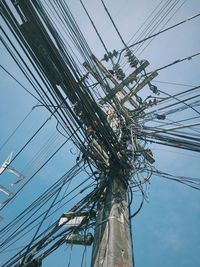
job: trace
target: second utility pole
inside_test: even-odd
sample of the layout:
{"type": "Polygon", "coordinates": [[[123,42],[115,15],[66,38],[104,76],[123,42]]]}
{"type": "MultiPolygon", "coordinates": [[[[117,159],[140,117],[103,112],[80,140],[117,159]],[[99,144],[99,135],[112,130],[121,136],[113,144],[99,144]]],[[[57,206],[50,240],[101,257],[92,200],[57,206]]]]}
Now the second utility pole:
{"type": "Polygon", "coordinates": [[[129,220],[129,216],[126,198],[127,186],[124,182],[124,177],[120,173],[120,166],[112,168],[112,170],[109,175],[109,181],[103,199],[99,200],[97,211],[96,225],[94,238],[91,267],[133,267],[132,258],[131,241],[129,220]]]}

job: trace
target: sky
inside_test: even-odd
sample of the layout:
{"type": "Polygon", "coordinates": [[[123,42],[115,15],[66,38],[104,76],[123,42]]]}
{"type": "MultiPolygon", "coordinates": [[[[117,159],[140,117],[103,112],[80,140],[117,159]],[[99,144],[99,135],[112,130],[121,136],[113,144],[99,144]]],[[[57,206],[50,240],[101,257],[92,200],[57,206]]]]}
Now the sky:
{"type": "MultiPolygon", "coordinates": [[[[148,190],[148,198],[139,214],[132,220],[135,267],[141,267],[166,266],[196,267],[200,265],[199,253],[200,249],[200,195],[198,191],[172,181],[152,176],[148,190]]],[[[0,91],[1,95],[0,116],[1,133],[0,138],[0,147],[16,127],[30,111],[30,115],[16,133],[0,150],[0,162],[4,161],[12,150],[15,154],[49,116],[44,107],[34,107],[38,103],[0,68],[0,91]]],[[[140,59],[147,59],[150,63],[151,70],[199,52],[200,37],[199,33],[200,19],[198,18],[156,37],[143,52],[139,51],[137,55],[140,59]]],[[[6,224],[42,192],[68,170],[76,162],[77,152],[72,143],[68,143],[43,170],[38,173],[16,200],[6,207],[0,214],[4,218],[2,225],[6,224]]],[[[125,41],[127,43],[160,1],[154,0],[128,0],[124,1],[104,0],[117,26],[125,41]]],[[[65,139],[56,133],[54,118],[50,119],[40,134],[20,156],[13,164],[13,167],[22,172],[25,176],[29,177],[44,159],[49,156],[65,139]],[[33,158],[46,143],[46,146],[41,157],[33,158]]],[[[155,166],[159,169],[174,174],[200,178],[199,154],[162,146],[153,145],[152,150],[156,160],[155,166]]],[[[200,72],[199,57],[198,57],[159,72],[155,82],[159,89],[169,93],[179,92],[186,89],[184,87],[159,83],[161,81],[187,84],[195,86],[199,84],[199,76],[200,72]]],[[[90,1],[84,0],[85,4],[109,50],[124,48],[123,47],[99,0],[90,1]]],[[[105,53],[95,33],[78,0],[68,0],[67,2],[73,14],[91,49],[96,56],[101,59],[105,53]]],[[[199,13],[200,9],[200,1],[196,0],[180,1],[183,5],[169,22],[166,27],[199,13]]],[[[0,64],[14,75],[21,83],[32,91],[31,86],[1,44],[1,51],[0,64]]],[[[71,248],[63,245],[60,249],[47,258],[43,263],[44,267],[58,267],[67,266],[70,256],[71,248]]],[[[71,266],[80,266],[80,259],[84,248],[77,247],[72,249],[71,260],[71,266]]],[[[15,178],[5,171],[0,177],[0,184],[9,187],[15,178]]],[[[141,197],[138,193],[135,193],[132,209],[136,210],[141,197]]],[[[70,185],[71,189],[84,177],[83,173],[70,185]]],[[[9,256],[9,252],[1,255],[0,265],[9,256]]],[[[87,249],[87,262],[85,266],[89,266],[90,258],[90,249],[87,249]]],[[[74,204],[72,200],[64,209],[68,210],[74,204]]]]}

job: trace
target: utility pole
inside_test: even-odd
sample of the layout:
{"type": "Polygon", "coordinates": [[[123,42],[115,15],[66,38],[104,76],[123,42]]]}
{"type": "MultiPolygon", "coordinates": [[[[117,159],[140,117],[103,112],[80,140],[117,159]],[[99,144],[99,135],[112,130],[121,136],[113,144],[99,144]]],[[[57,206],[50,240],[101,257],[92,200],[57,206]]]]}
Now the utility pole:
{"type": "Polygon", "coordinates": [[[108,186],[105,193],[103,197],[98,204],[98,208],[96,220],[96,226],[95,230],[93,247],[91,267],[132,267],[133,265],[132,261],[131,240],[130,231],[128,210],[126,198],[127,185],[124,182],[124,177],[122,177],[120,169],[113,165],[109,174],[109,179],[108,186]]]}
{"type": "MultiPolygon", "coordinates": [[[[45,13],[40,6],[32,1],[12,1],[21,20],[19,24],[5,2],[3,1],[2,9],[7,19],[16,32],[21,44],[31,54],[37,71],[42,70],[43,75],[49,82],[48,90],[50,97],[45,98],[44,104],[51,103],[53,114],[57,112],[56,120],[62,124],[69,125],[68,132],[75,134],[75,127],[70,126],[74,122],[76,127],[81,129],[80,133],[76,133],[75,143],[80,150],[83,158],[89,162],[93,161],[94,165],[100,172],[100,184],[98,176],[97,183],[100,189],[102,184],[106,185],[98,195],[98,200],[94,196],[92,209],[96,215],[96,222],[91,263],[91,267],[133,267],[132,246],[127,198],[128,188],[138,186],[147,181],[135,180],[130,182],[135,173],[137,162],[140,169],[140,164],[146,161],[152,164],[154,160],[151,150],[145,146],[144,141],[141,137],[142,127],[138,117],[143,117],[146,108],[157,104],[156,99],[152,100],[152,95],[143,100],[139,93],[147,85],[154,94],[158,93],[156,87],[150,83],[159,74],[155,71],[147,73],[145,69],[150,63],[146,60],[139,61],[130,49],[126,48],[124,57],[126,57],[131,69],[130,73],[126,76],[119,63],[123,50],[119,55],[117,51],[110,52],[104,56],[105,61],[111,60],[112,69],[107,69],[95,55],[90,55],[90,59],[82,64],[88,72],[83,76],[72,63],[71,57],[67,54],[54,29],[47,19],[45,13]],[[96,100],[89,84],[84,80],[91,74],[96,81],[92,86],[100,85],[100,92],[96,100]],[[45,22],[40,21],[39,13],[45,22]],[[118,57],[114,62],[114,57],[118,57]]],[[[93,240],[91,233],[82,235],[78,230],[87,230],[87,226],[76,221],[73,234],[66,235],[59,245],[63,242],[80,245],[91,245],[93,240]]],[[[81,209],[81,213],[65,213],[61,218],[60,226],[66,221],[76,219],[77,221],[89,218],[87,211],[81,209]]],[[[19,266],[37,266],[32,264],[37,258],[28,260],[27,265],[23,265],[27,250],[22,261],[19,266]]],[[[4,190],[4,194],[10,194],[4,190]]],[[[54,249],[55,244],[50,248],[54,249]]]]}
{"type": "MultiPolygon", "coordinates": [[[[111,163],[109,167],[108,181],[108,185],[102,199],[100,199],[97,208],[96,224],[94,238],[92,256],[91,267],[130,267],[134,265],[132,253],[133,253],[132,249],[129,216],[127,198],[126,200],[130,173],[121,166],[111,163]]],[[[92,54],[92,58],[97,66],[106,77],[115,87],[111,90],[105,87],[107,91],[107,96],[100,101],[100,104],[104,104],[107,100],[115,99],[116,107],[117,108],[128,102],[129,106],[138,109],[140,105],[132,98],[133,94],[137,98],[136,93],[142,89],[146,85],[155,77],[157,76],[157,72],[152,72],[143,79],[141,83],[137,83],[126,91],[125,86],[137,80],[137,75],[141,73],[150,63],[146,60],[141,61],[139,66],[128,76],[119,83],[116,79],[96,57],[92,54]]],[[[130,134],[128,138],[132,145],[132,149],[140,151],[143,155],[151,164],[155,161],[149,151],[142,149],[138,143],[130,141],[131,137],[130,134]]],[[[104,86],[98,78],[98,76],[95,72],[95,70],[85,63],[84,65],[88,72],[103,86],[104,86]]],[[[125,138],[124,137],[122,132],[121,141],[125,138]]],[[[115,131],[111,124],[110,125],[114,132],[115,131]]],[[[134,169],[133,165],[130,169],[134,169]]],[[[126,161],[127,167],[129,168],[126,161]]]]}

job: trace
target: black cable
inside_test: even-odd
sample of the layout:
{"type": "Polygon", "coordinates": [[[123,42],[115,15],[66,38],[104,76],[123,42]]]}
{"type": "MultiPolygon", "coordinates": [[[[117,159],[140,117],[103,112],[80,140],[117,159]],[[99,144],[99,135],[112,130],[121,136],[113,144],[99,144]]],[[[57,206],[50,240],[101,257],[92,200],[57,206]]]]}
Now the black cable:
{"type": "Polygon", "coordinates": [[[176,100],[180,103],[183,103],[194,111],[198,114],[200,115],[200,112],[196,109],[191,106],[184,101],[181,100],[174,96],[163,91],[159,89],[160,92],[170,97],[171,98],[175,99],[176,100]]]}
{"type": "Polygon", "coordinates": [[[28,113],[23,119],[12,132],[2,144],[0,147],[0,152],[10,140],[17,131],[26,120],[30,115],[31,114],[33,110],[31,109],[32,110],[28,112],[28,113]]]}
{"type": "MultiPolygon", "coordinates": [[[[128,42],[129,44],[137,34],[138,32],[139,34],[139,32],[145,24],[151,17],[156,11],[159,8],[163,1],[165,2],[166,2],[166,0],[162,0],[162,1],[160,1],[156,7],[145,20],[142,24],[134,34],[128,42]]],[[[146,27],[148,27],[148,25],[152,24],[152,23],[156,18],[156,17],[162,10],[164,6],[165,9],[165,4],[162,8],[162,9],[159,10],[150,21],[146,27]]],[[[142,35],[143,37],[144,30],[143,30],[139,37],[136,39],[136,42],[142,35]]]]}
{"type": "Polygon", "coordinates": [[[45,213],[36,230],[33,237],[32,238],[26,250],[22,259],[21,264],[23,264],[25,260],[27,255],[29,252],[29,250],[35,239],[44,221],[52,208],[60,193],[65,182],[65,180],[61,185],[60,189],[59,189],[55,195],[55,196],[51,204],[45,213]]]}
{"type": "Polygon", "coordinates": [[[124,48],[120,50],[118,51],[120,51],[118,59],[118,63],[120,61],[122,54],[128,47],[129,48],[133,47],[148,40],[152,38],[169,30],[189,21],[198,17],[199,15],[200,17],[200,13],[198,14],[193,16],[176,24],[169,27],[159,32],[145,38],[134,43],[134,44],[127,46],[127,48],[124,48]]]}
{"type": "MultiPolygon", "coordinates": [[[[153,33],[157,25],[158,26],[159,26],[162,21],[163,23],[163,21],[172,11],[180,1],[181,0],[179,0],[175,2],[174,3],[165,13],[165,15],[163,19],[161,16],[161,18],[153,28],[149,34],[153,33]]],[[[187,0],[185,0],[175,11],[170,17],[164,24],[161,28],[160,31],[164,29],[164,28],[174,16],[180,9],[187,0]]],[[[149,41],[146,45],[142,50],[139,55],[141,55],[144,50],[148,47],[155,38],[154,36],[153,38],[149,40],[149,41]]],[[[144,43],[142,45],[141,43],[137,49],[137,51],[141,48],[144,43]]]]}
{"type": "MultiPolygon", "coordinates": [[[[14,244],[31,231],[41,223],[39,222],[33,226],[32,225],[34,223],[39,219],[45,214],[45,211],[39,215],[27,224],[25,226],[25,223],[36,213],[34,213],[24,222],[15,230],[13,234],[9,234],[11,235],[1,244],[1,247],[3,247],[11,241],[13,242],[5,248],[5,249],[0,252],[1,253],[11,246],[12,245],[14,244]],[[16,239],[17,236],[22,233],[24,235],[22,235],[16,239]],[[30,226],[32,226],[29,230],[26,229],[30,226]],[[23,225],[23,227],[19,232],[19,230],[23,225]],[[27,230],[25,233],[24,230],[27,230]]],[[[61,202],[73,192],[75,191],[86,182],[90,179],[90,177],[88,178],[82,182],[67,194],[64,196],[53,205],[54,206],[61,202]]],[[[61,206],[58,208],[60,209],[65,206],[72,200],[76,198],[76,197],[80,195],[80,192],[78,192],[78,193],[69,199],[61,206]]],[[[57,209],[52,212],[46,217],[48,218],[58,211],[58,209],[57,209]]],[[[43,204],[39,207],[37,209],[35,212],[39,211],[39,210],[45,203],[44,204],[42,203],[43,204]]],[[[58,188],[55,193],[60,189],[58,188]]],[[[49,199],[54,195],[52,193],[52,195],[49,199]]],[[[71,180],[73,177],[69,179],[71,180]]],[[[93,184],[94,182],[90,183],[93,184]]],[[[85,187],[88,188],[88,187],[89,186],[85,187]]]]}
{"type": "Polygon", "coordinates": [[[142,208],[144,201],[144,197],[143,197],[139,207],[136,211],[137,212],[134,212],[131,216],[130,214],[129,219],[131,219],[137,215],[140,211],[142,208]]]}
{"type": "Polygon", "coordinates": [[[113,19],[106,6],[103,0],[101,0],[102,3],[104,8],[112,23],[121,41],[126,48],[127,48],[127,45],[124,41],[115,23],[113,19]]]}
{"type": "MultiPolygon", "coordinates": [[[[45,82],[37,68],[34,66],[33,62],[30,57],[30,55],[31,55],[37,64],[38,64],[38,61],[32,51],[27,45],[27,43],[24,43],[24,39],[21,39],[21,40],[24,44],[25,48],[26,47],[30,54],[28,55],[23,46],[22,48],[33,65],[38,74],[44,83],[46,83],[45,82]]],[[[13,45],[13,49],[15,49],[16,51],[16,52],[23,62],[24,65],[25,63],[26,68],[28,68],[29,69],[27,65],[21,56],[18,52],[13,45]]],[[[36,81],[40,87],[40,88],[43,92],[45,96],[46,95],[49,100],[50,101],[49,97],[46,94],[36,79],[36,81]]],[[[19,33],[19,31],[13,23],[12,22],[12,26],[16,31],[18,35],[19,33]]],[[[52,91],[54,90],[49,90],[50,95],[52,96],[55,101],[56,101],[56,99],[53,94],[52,91]]],[[[9,26],[11,30],[15,37],[16,39],[17,37],[12,28],[9,26]]],[[[7,13],[6,13],[7,17],[9,16],[7,11],[7,13]]],[[[63,120],[63,118],[62,118],[59,113],[60,118],[63,120]]],[[[19,34],[20,38],[21,38],[21,33],[19,34]]],[[[43,72],[39,66],[38,66],[42,72],[43,74],[43,72]]],[[[48,84],[47,87],[48,89],[49,82],[48,80],[48,84]]],[[[14,20],[14,17],[11,18],[14,20]]],[[[19,43],[19,38],[18,37],[18,41],[19,43]]],[[[57,105],[59,105],[58,103],[57,101],[57,105]]],[[[49,103],[53,104],[52,102],[49,103]]],[[[22,45],[21,44],[21,43],[18,44],[22,45]]],[[[52,83],[51,86],[53,86],[52,83]]],[[[5,2],[4,4],[6,5],[5,2]]],[[[55,85],[54,88],[55,90],[55,85]]],[[[63,111],[62,112],[64,115],[63,111]]],[[[6,12],[6,10],[4,11],[6,12]]],[[[8,10],[8,7],[7,8],[8,10]]],[[[69,124],[69,121],[68,122],[69,124]]]]}
{"type": "Polygon", "coordinates": [[[179,176],[175,176],[168,173],[162,172],[158,170],[155,168],[153,168],[152,171],[154,175],[163,177],[164,178],[179,182],[194,189],[200,190],[200,178],[195,178],[179,176]]]}
{"type": "Polygon", "coordinates": [[[197,87],[195,85],[191,85],[183,83],[171,82],[156,80],[154,80],[154,84],[156,82],[157,83],[161,83],[165,84],[174,85],[188,87],[197,87]]]}
{"type": "MultiPolygon", "coordinates": [[[[9,205],[8,204],[12,199],[13,198],[23,189],[28,182],[30,182],[30,180],[32,180],[35,175],[49,162],[62,147],[67,143],[70,138],[66,140],[65,140],[57,150],[48,158],[36,172],[28,179],[18,191],[14,194],[12,198],[7,201],[4,206],[0,208],[0,212],[5,206],[9,205]]],[[[13,160],[17,157],[15,155],[15,158],[13,160]]]]}
{"type": "MultiPolygon", "coordinates": [[[[194,54],[190,56],[180,59],[176,60],[175,61],[164,66],[156,69],[153,71],[157,71],[157,72],[166,68],[170,67],[174,65],[182,62],[188,60],[190,60],[195,57],[200,55],[200,53],[195,53],[197,54],[194,54]]],[[[149,74],[148,72],[147,74],[149,74]]]]}
{"type": "MultiPolygon", "coordinates": [[[[134,47],[135,46],[152,38],[167,31],[172,29],[180,25],[196,18],[200,16],[200,12],[199,14],[193,16],[187,19],[182,21],[167,28],[159,32],[147,37],[148,38],[145,38],[133,44],[128,46],[128,48],[134,47]]],[[[121,49],[121,51],[123,51],[126,49],[121,49]]]]}
{"type": "Polygon", "coordinates": [[[82,1],[83,0],[80,0],[80,2],[82,6],[90,21],[96,33],[104,48],[107,54],[109,53],[109,52],[103,40],[96,27],[93,21],[86,8],[82,1]]]}
{"type": "MultiPolygon", "coordinates": [[[[98,195],[101,194],[105,187],[105,184],[100,187],[102,188],[97,188],[95,189],[85,197],[76,204],[70,211],[80,211],[82,210],[87,206],[94,201],[94,197],[95,199],[100,196],[98,195]]],[[[56,232],[62,227],[62,225],[58,226],[54,224],[55,225],[49,233],[35,244],[33,246],[32,244],[31,250],[35,250],[33,251],[36,252],[35,249],[38,248],[36,247],[41,248],[41,245],[44,244],[42,248],[47,245],[51,242],[51,240],[45,244],[46,241],[56,232]]],[[[24,255],[23,250],[27,248],[25,248],[22,250],[14,256],[1,267],[5,266],[9,267],[14,265],[13,264],[20,260],[23,256],[24,255]],[[14,259],[15,257],[15,261],[14,259]]],[[[38,237],[38,238],[44,235],[41,233],[38,237]]],[[[61,234],[62,236],[62,233],[58,235],[58,238],[61,234]]],[[[67,231],[65,230],[64,230],[63,233],[67,231]]]]}
{"type": "MultiPolygon", "coordinates": [[[[42,101],[33,94],[20,82],[7,70],[0,64],[0,67],[14,80],[28,93],[39,102],[42,104],[43,104],[42,101]]],[[[1,40],[1,36],[0,38],[1,40]]]]}

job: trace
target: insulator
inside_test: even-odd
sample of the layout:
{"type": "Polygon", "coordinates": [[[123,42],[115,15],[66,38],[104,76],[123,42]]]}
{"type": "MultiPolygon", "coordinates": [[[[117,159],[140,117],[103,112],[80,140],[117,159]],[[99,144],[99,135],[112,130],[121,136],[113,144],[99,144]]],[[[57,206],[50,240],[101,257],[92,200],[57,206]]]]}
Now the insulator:
{"type": "Polygon", "coordinates": [[[109,58],[107,54],[105,54],[103,58],[103,61],[104,59],[107,63],[108,62],[109,58]]]}
{"type": "Polygon", "coordinates": [[[123,75],[124,73],[122,69],[120,68],[118,71],[119,76],[120,75],[123,75]]]}
{"type": "Polygon", "coordinates": [[[117,57],[118,56],[118,52],[115,50],[113,50],[113,57],[117,57]]]}
{"type": "Polygon", "coordinates": [[[108,59],[113,59],[111,58],[116,57],[118,56],[118,52],[115,50],[112,51],[114,52],[108,52],[108,54],[105,54],[102,60],[105,60],[107,62],[110,60],[108,59]]]}
{"type": "Polygon", "coordinates": [[[128,57],[128,61],[130,65],[132,68],[137,67],[139,61],[135,55],[133,54],[131,50],[127,50],[125,56],[128,57]]]}
{"type": "Polygon", "coordinates": [[[151,91],[155,94],[159,94],[159,92],[156,86],[151,84],[149,84],[149,87],[151,91]]]}
{"type": "Polygon", "coordinates": [[[109,71],[111,75],[114,75],[114,71],[110,69],[107,70],[109,71]]]}
{"type": "Polygon", "coordinates": [[[108,52],[108,58],[112,58],[113,56],[112,52],[108,52]]]}
{"type": "Polygon", "coordinates": [[[113,68],[114,71],[117,77],[117,79],[122,80],[125,78],[125,74],[122,69],[122,67],[121,69],[119,64],[116,64],[113,68]]]}
{"type": "Polygon", "coordinates": [[[120,69],[117,74],[117,79],[119,80],[123,80],[125,77],[125,75],[123,71],[121,70],[123,69],[120,69]]]}
{"type": "Polygon", "coordinates": [[[119,75],[121,76],[118,75],[117,78],[118,80],[122,80],[126,77],[123,75],[124,76],[119,75]]]}
{"type": "Polygon", "coordinates": [[[139,60],[133,55],[132,54],[129,58],[130,66],[133,67],[137,67],[139,60]]]}
{"type": "Polygon", "coordinates": [[[136,99],[139,104],[142,104],[143,102],[141,97],[139,97],[136,93],[135,95],[136,99]]]}
{"type": "Polygon", "coordinates": [[[132,51],[128,49],[129,50],[126,50],[125,58],[126,57],[130,57],[132,55],[132,51]]]}
{"type": "Polygon", "coordinates": [[[120,65],[119,64],[115,64],[113,67],[113,71],[117,72],[120,67],[120,65]]]}
{"type": "Polygon", "coordinates": [[[156,114],[156,118],[160,120],[165,120],[166,116],[165,114],[156,114]]]}
{"type": "Polygon", "coordinates": [[[159,100],[155,98],[153,100],[153,104],[156,105],[158,104],[159,100]]]}

